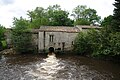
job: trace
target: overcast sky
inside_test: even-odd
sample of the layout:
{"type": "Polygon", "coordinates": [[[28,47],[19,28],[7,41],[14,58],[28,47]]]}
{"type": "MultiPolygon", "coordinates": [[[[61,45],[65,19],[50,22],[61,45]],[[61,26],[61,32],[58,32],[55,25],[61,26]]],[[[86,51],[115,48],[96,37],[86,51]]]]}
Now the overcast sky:
{"type": "Polygon", "coordinates": [[[14,17],[20,18],[19,17],[21,16],[25,18],[29,17],[26,15],[28,10],[32,10],[36,8],[37,7],[42,7],[46,8],[50,5],[59,4],[63,10],[68,10],[66,11],[72,12],[73,8],[74,8],[78,5],[88,5],[86,6],[96,10],[98,15],[102,17],[103,18],[109,15],[112,15],[113,13],[114,5],[113,7],[114,0],[0,0],[0,24],[1,24],[6,27],[8,28],[8,27],[12,26],[13,18],[14,17]]]}

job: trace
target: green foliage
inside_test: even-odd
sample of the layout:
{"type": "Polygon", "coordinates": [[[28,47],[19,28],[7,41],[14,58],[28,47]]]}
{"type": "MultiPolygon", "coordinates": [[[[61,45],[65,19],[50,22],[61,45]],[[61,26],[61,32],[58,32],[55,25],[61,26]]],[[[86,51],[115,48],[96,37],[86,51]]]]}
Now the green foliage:
{"type": "Polygon", "coordinates": [[[4,40],[5,35],[4,37],[5,30],[5,26],[4,28],[1,24],[0,26],[0,41],[4,40]]]}
{"type": "Polygon", "coordinates": [[[42,8],[43,7],[38,7],[34,10],[32,11],[28,11],[28,15],[30,19],[30,27],[33,28],[39,28],[41,26],[45,26],[43,25],[48,26],[69,26],[73,25],[73,21],[69,18],[68,17],[69,13],[68,12],[61,9],[59,5],[52,5],[54,6],[50,6],[46,9],[42,8]]]}
{"type": "Polygon", "coordinates": [[[120,0],[115,0],[114,7],[115,5],[114,11],[112,24],[112,28],[115,32],[116,31],[120,32],[120,0]]]}
{"type": "Polygon", "coordinates": [[[77,25],[90,25],[90,22],[84,19],[79,19],[75,21],[74,24],[77,25]]]}
{"type": "Polygon", "coordinates": [[[3,49],[5,45],[3,45],[3,40],[5,40],[5,34],[4,36],[5,31],[5,27],[3,27],[0,23],[0,50],[2,50],[3,49]]]}
{"type": "Polygon", "coordinates": [[[91,24],[95,25],[97,23],[95,22],[100,23],[100,21],[101,17],[97,15],[97,11],[93,9],[89,8],[87,9],[86,9],[84,13],[85,15],[85,19],[91,23],[91,24]]]}
{"type": "Polygon", "coordinates": [[[111,15],[107,16],[109,17],[105,17],[101,24],[102,27],[107,26],[111,26],[112,20],[113,20],[113,16],[111,15]]]}
{"type": "Polygon", "coordinates": [[[111,33],[109,37],[111,39],[109,40],[111,53],[112,56],[119,55],[120,55],[120,32],[113,32],[115,33],[111,33]]]}
{"type": "Polygon", "coordinates": [[[47,9],[47,13],[49,21],[49,26],[69,26],[73,25],[73,21],[69,18],[68,17],[69,13],[66,11],[61,9],[59,5],[52,5],[54,6],[49,6],[47,9]]]}
{"type": "Polygon", "coordinates": [[[49,14],[49,20],[50,18],[49,23],[49,25],[52,26],[69,26],[70,25],[71,27],[72,23],[72,19],[71,21],[69,17],[68,19],[68,15],[69,13],[65,11],[61,10],[53,10],[53,13],[52,11],[48,11],[52,13],[49,14]]]}
{"type": "Polygon", "coordinates": [[[60,5],[56,5],[58,4],[51,6],[50,6],[46,9],[45,9],[42,7],[36,7],[36,9],[31,11],[28,11],[27,15],[29,16],[30,20],[28,21],[30,29],[31,28],[40,28],[40,26],[66,26],[81,25],[88,25],[92,24],[95,25],[95,24],[100,22],[100,18],[97,14],[96,10],[89,8],[86,7],[88,6],[82,5],[81,6],[79,5],[75,8],[74,8],[72,16],[74,16],[75,20],[71,20],[69,17],[69,12],[61,9],[60,5]]]}
{"type": "Polygon", "coordinates": [[[79,5],[73,9],[73,12],[72,16],[76,19],[85,18],[85,14],[84,14],[87,7],[88,6],[83,5],[79,5]]]}
{"type": "Polygon", "coordinates": [[[12,32],[12,40],[14,48],[18,53],[23,53],[31,51],[32,47],[31,40],[31,34],[29,32],[28,23],[29,22],[21,17],[20,19],[14,18],[14,23],[13,21],[14,26],[12,32]]]}
{"type": "Polygon", "coordinates": [[[74,47],[75,52],[77,52],[79,54],[84,55],[91,52],[88,52],[92,50],[89,48],[91,48],[89,42],[88,43],[89,39],[89,38],[87,34],[88,33],[80,32],[76,38],[75,40],[74,47]]]}
{"type": "Polygon", "coordinates": [[[79,4],[77,7],[73,9],[73,14],[72,15],[75,19],[76,23],[75,21],[75,26],[77,22],[78,23],[79,22],[79,24],[76,25],[85,25],[87,24],[85,23],[89,24],[87,23],[95,25],[96,23],[100,23],[100,16],[98,16],[96,10],[89,8],[86,7],[88,6],[82,5],[80,6],[79,4]],[[81,21],[79,21],[79,20],[80,20],[81,21]],[[84,21],[84,24],[83,23],[84,21]]]}
{"type": "Polygon", "coordinates": [[[36,7],[36,9],[32,11],[28,11],[28,12],[27,16],[28,15],[30,19],[30,28],[40,28],[40,26],[47,25],[48,25],[48,21],[47,14],[45,9],[41,7],[36,7]]]}
{"type": "MultiPolygon", "coordinates": [[[[113,16],[111,15],[105,18],[104,19],[102,22],[101,26],[102,26],[104,27],[100,30],[99,31],[95,30],[91,30],[86,33],[83,33],[85,32],[79,34],[75,41],[75,43],[74,47],[75,51],[76,51],[82,54],[88,54],[88,53],[92,55],[93,56],[105,56],[109,57],[120,56],[120,17],[119,19],[120,15],[120,1],[118,0],[114,0],[116,1],[114,5],[116,8],[114,10],[114,14],[113,16]]],[[[89,18],[89,19],[94,20],[95,16],[93,19],[89,18]]],[[[87,13],[91,10],[89,10],[85,13],[87,13]]],[[[94,14],[97,12],[93,11],[94,14]]],[[[89,21],[91,20],[87,20],[89,21]]],[[[86,17],[85,18],[86,20],[86,17]]]]}
{"type": "Polygon", "coordinates": [[[75,51],[79,52],[81,54],[86,54],[84,55],[89,54],[90,54],[94,56],[115,56],[120,55],[120,50],[119,52],[120,48],[120,32],[112,32],[110,28],[108,27],[106,27],[98,31],[96,30],[91,30],[86,33],[83,33],[85,32],[79,34],[75,41],[75,43],[74,47],[75,51]]]}
{"type": "Polygon", "coordinates": [[[7,47],[7,44],[5,40],[1,41],[1,42],[4,49],[7,47]]]}

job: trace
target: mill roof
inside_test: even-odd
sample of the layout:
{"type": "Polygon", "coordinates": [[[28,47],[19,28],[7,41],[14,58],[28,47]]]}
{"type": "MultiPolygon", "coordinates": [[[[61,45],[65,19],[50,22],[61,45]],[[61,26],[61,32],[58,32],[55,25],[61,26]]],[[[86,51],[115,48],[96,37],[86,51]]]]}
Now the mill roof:
{"type": "Polygon", "coordinates": [[[99,29],[102,28],[98,26],[94,26],[84,25],[76,25],[76,27],[84,29],[99,29]]]}
{"type": "Polygon", "coordinates": [[[46,31],[47,32],[64,32],[77,33],[81,31],[81,29],[100,29],[102,27],[96,26],[90,26],[82,25],[78,25],[74,27],[66,26],[42,26],[38,29],[32,29],[32,32],[35,33],[46,31]]]}
{"type": "Polygon", "coordinates": [[[80,31],[77,27],[73,27],[63,26],[41,26],[39,30],[39,31],[43,31],[56,32],[80,32],[80,31]]]}

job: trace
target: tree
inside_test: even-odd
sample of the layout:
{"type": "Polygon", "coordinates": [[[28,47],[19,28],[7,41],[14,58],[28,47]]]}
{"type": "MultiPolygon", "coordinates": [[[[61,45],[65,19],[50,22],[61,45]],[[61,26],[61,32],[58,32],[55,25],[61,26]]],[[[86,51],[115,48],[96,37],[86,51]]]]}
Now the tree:
{"type": "Polygon", "coordinates": [[[95,25],[95,24],[100,22],[100,16],[97,15],[97,11],[93,9],[89,8],[86,7],[88,6],[82,5],[80,6],[79,4],[77,7],[73,9],[73,13],[72,16],[74,17],[75,21],[76,24],[76,21],[80,23],[75,25],[87,25],[85,24],[82,23],[84,22],[85,23],[86,21],[88,26],[89,25],[91,24],[95,25]],[[80,20],[80,21],[79,22],[79,20],[80,20]],[[82,22],[81,21],[82,19],[82,22]],[[83,20],[84,20],[85,21],[83,21],[83,20]],[[90,24],[88,24],[88,23],[89,23],[90,24]]]}
{"type": "Polygon", "coordinates": [[[73,9],[72,15],[74,18],[76,20],[81,18],[85,18],[85,14],[84,13],[87,7],[86,5],[79,5],[73,9]]]}
{"type": "Polygon", "coordinates": [[[61,10],[60,6],[58,5],[52,5],[54,6],[49,6],[47,9],[49,21],[49,25],[52,26],[71,26],[73,22],[72,21],[70,18],[68,18],[69,13],[67,11],[61,10]]]}
{"type": "Polygon", "coordinates": [[[48,25],[48,20],[47,16],[46,11],[44,8],[40,7],[36,7],[36,9],[32,11],[28,11],[28,12],[27,16],[28,15],[30,19],[30,27],[33,28],[40,28],[40,26],[44,25],[48,25]]]}
{"type": "Polygon", "coordinates": [[[101,17],[97,15],[97,11],[93,9],[89,8],[90,9],[86,9],[84,13],[85,13],[85,19],[91,23],[89,24],[93,24],[94,25],[97,21],[97,23],[101,23],[100,22],[101,17]]]}
{"type": "Polygon", "coordinates": [[[50,6],[47,8],[48,12],[53,12],[57,10],[57,11],[61,10],[61,9],[60,5],[56,4],[57,5],[50,6]]]}
{"type": "Polygon", "coordinates": [[[5,35],[4,37],[5,27],[0,24],[0,41],[3,40],[4,40],[4,39],[5,35]]]}
{"type": "Polygon", "coordinates": [[[57,5],[50,6],[46,9],[42,8],[43,7],[38,7],[34,10],[32,11],[28,11],[28,15],[30,19],[30,27],[33,28],[39,28],[41,26],[45,26],[43,25],[48,26],[69,26],[73,25],[73,21],[69,18],[68,17],[69,13],[66,11],[61,9],[59,5],[55,4],[57,5]]]}
{"type": "Polygon", "coordinates": [[[115,1],[114,5],[115,6],[114,11],[113,17],[112,28],[115,32],[116,31],[120,32],[120,0],[115,0],[116,2],[115,1]]]}
{"type": "Polygon", "coordinates": [[[111,57],[120,56],[120,50],[119,52],[120,48],[120,33],[118,32],[112,32],[110,28],[109,27],[106,27],[102,28],[102,29],[98,31],[96,30],[90,30],[86,32],[87,33],[82,32],[79,34],[78,35],[75,40],[74,46],[74,50],[78,52],[77,53],[86,55],[88,54],[94,56],[96,56],[101,57],[99,56],[105,57],[103,56],[111,57]]]}
{"type": "Polygon", "coordinates": [[[90,38],[89,38],[88,34],[84,33],[85,32],[80,32],[77,36],[74,42],[74,51],[78,54],[85,55],[89,53],[89,55],[92,51],[91,46],[89,43],[90,38]]]}
{"type": "Polygon", "coordinates": [[[111,15],[107,16],[109,17],[105,17],[101,24],[102,27],[108,26],[112,26],[111,25],[113,19],[113,16],[111,15]]]}
{"type": "Polygon", "coordinates": [[[78,19],[73,23],[76,25],[90,25],[90,22],[85,19],[78,19]]]}
{"type": "Polygon", "coordinates": [[[31,34],[29,32],[28,25],[28,21],[24,19],[21,17],[19,18],[21,19],[14,18],[13,24],[14,26],[13,25],[12,36],[12,40],[14,49],[19,53],[23,53],[31,51],[32,47],[31,40],[31,34]]]}

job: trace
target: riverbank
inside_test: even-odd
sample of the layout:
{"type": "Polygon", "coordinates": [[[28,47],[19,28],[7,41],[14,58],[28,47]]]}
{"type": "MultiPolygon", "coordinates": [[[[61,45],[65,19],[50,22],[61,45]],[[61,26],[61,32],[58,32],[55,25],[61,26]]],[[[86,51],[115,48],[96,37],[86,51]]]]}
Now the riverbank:
{"type": "Polygon", "coordinates": [[[8,49],[7,49],[0,51],[0,55],[10,55],[17,54],[15,50],[12,48],[8,49]]]}

